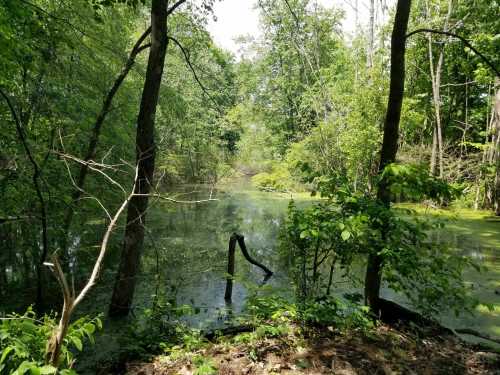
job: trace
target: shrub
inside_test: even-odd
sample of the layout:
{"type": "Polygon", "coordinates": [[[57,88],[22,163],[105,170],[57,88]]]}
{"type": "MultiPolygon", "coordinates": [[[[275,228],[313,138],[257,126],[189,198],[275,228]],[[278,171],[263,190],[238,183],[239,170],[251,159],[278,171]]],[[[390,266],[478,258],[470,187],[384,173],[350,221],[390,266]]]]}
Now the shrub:
{"type": "MultiPolygon", "coordinates": [[[[437,315],[440,311],[452,309],[457,313],[471,310],[478,303],[470,297],[469,288],[462,279],[462,271],[469,266],[475,266],[469,258],[457,254],[443,242],[434,240],[428,235],[432,230],[441,229],[445,223],[424,219],[412,210],[398,210],[385,205],[374,197],[351,192],[348,187],[339,187],[337,179],[324,178],[318,185],[319,191],[329,199],[304,209],[297,209],[292,201],[289,208],[288,217],[281,236],[281,249],[292,258],[295,284],[299,298],[304,304],[329,294],[333,271],[338,265],[344,274],[350,274],[355,259],[364,259],[369,253],[375,253],[382,258],[384,279],[390,288],[404,295],[415,308],[426,315],[437,315]]],[[[402,194],[413,199],[430,199],[451,201],[459,193],[457,189],[413,166],[389,165],[381,175],[389,183],[391,194],[402,194]]]]}
{"type": "MultiPolygon", "coordinates": [[[[11,314],[0,320],[0,374],[13,374],[18,375],[27,374],[55,374],[58,370],[52,366],[45,365],[45,356],[46,344],[56,324],[56,317],[47,315],[38,318],[30,307],[23,315],[11,314]]],[[[83,317],[71,324],[68,330],[62,350],[60,369],[59,374],[76,374],[71,369],[75,361],[74,350],[83,351],[83,342],[87,339],[93,343],[93,338],[96,328],[102,328],[102,323],[98,317],[91,319],[87,317],[83,317]]]]}

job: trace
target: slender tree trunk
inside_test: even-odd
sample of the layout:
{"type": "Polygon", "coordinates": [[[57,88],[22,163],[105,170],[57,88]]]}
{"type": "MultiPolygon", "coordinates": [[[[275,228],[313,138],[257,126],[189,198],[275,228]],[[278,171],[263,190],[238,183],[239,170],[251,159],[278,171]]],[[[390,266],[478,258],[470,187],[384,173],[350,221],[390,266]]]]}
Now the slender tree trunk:
{"type": "MultiPolygon", "coordinates": [[[[379,173],[389,164],[395,161],[398,148],[399,129],[399,125],[404,92],[405,70],[405,50],[406,34],[411,5],[411,0],[398,0],[391,42],[390,88],[387,111],[384,126],[383,142],[381,152],[379,168],[379,173]]],[[[374,252],[369,255],[367,265],[365,281],[365,301],[377,316],[379,313],[379,297],[382,278],[382,258],[374,252]]],[[[389,208],[390,202],[390,193],[387,181],[381,180],[378,187],[377,198],[385,205],[389,208]]]]}
{"type": "MultiPolygon", "coordinates": [[[[435,126],[439,166],[439,177],[442,178],[444,170],[444,152],[441,115],[441,96],[440,92],[442,68],[444,61],[444,44],[440,50],[438,60],[435,70],[434,69],[432,42],[432,36],[429,32],[428,37],[428,46],[430,66],[431,78],[432,84],[433,102],[435,113],[435,126]]],[[[445,33],[448,29],[449,20],[451,16],[452,6],[452,0],[449,0],[447,13],[444,26],[445,33]]],[[[435,175],[435,167],[433,171],[432,166],[433,162],[431,160],[431,172],[435,175]]],[[[430,16],[430,12],[427,8],[428,16],[430,16]]],[[[435,162],[435,155],[434,157],[434,164],[435,162]]]]}
{"type": "Polygon", "coordinates": [[[123,316],[129,314],[135,289],[140,260],[140,255],[143,247],[146,212],[148,205],[148,195],[152,186],[155,162],[154,123],[167,46],[167,0],[153,0],[151,7],[152,42],[150,48],[146,76],[137,124],[136,145],[136,157],[138,168],[138,179],[135,190],[136,195],[132,197],[127,210],[127,221],[124,242],[119,269],[114,287],[110,309],[110,316],[123,316]]]}
{"type": "Polygon", "coordinates": [[[437,152],[437,148],[438,148],[436,124],[433,124],[433,138],[431,152],[430,169],[430,173],[431,175],[435,175],[436,171],[437,152]]]}
{"type": "MultiPolygon", "coordinates": [[[[488,151],[487,147],[485,147],[482,154],[482,158],[477,179],[476,194],[474,205],[475,210],[479,209],[480,205],[480,195],[481,185],[483,181],[483,168],[487,162],[488,151]]],[[[485,136],[484,145],[487,146],[489,139],[489,133],[491,125],[489,115],[488,117],[489,111],[489,107],[488,109],[486,119],[485,132],[485,136]]],[[[491,90],[492,88],[490,83],[488,91],[488,95],[491,96],[491,90]]],[[[491,112],[491,116],[493,119],[493,109],[491,112]]],[[[483,204],[485,197],[483,194],[483,204]]],[[[490,104],[488,101],[488,108],[490,104]]]]}
{"type": "Polygon", "coordinates": [[[369,13],[369,36],[368,57],[368,67],[371,68],[373,67],[374,53],[374,42],[375,36],[374,38],[375,28],[375,0],[370,0],[369,13]]]}
{"type": "Polygon", "coordinates": [[[494,101],[493,122],[493,131],[494,137],[492,142],[493,152],[493,165],[495,166],[494,187],[495,192],[494,195],[495,196],[494,203],[495,214],[500,217],[500,77],[495,77],[495,97],[494,101]]]}
{"type": "Polygon", "coordinates": [[[47,205],[42,191],[41,176],[42,172],[38,163],[30,147],[29,142],[25,133],[24,130],[29,121],[29,117],[24,117],[26,122],[22,123],[23,116],[18,115],[8,95],[0,88],[0,95],[5,101],[10,111],[15,124],[18,137],[33,168],[32,182],[39,202],[40,217],[41,225],[41,243],[37,245],[37,249],[41,249],[39,260],[36,264],[37,285],[35,290],[37,290],[35,307],[39,310],[43,310],[43,301],[44,273],[43,266],[48,254],[48,240],[47,205]]]}

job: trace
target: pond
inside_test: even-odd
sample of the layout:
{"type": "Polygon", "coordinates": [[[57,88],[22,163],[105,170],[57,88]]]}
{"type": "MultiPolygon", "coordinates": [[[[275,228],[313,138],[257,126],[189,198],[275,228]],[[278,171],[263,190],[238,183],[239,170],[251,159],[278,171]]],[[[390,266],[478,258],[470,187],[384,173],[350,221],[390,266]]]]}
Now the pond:
{"type": "MultiPolygon", "coordinates": [[[[244,235],[247,247],[254,258],[274,271],[274,275],[266,283],[276,293],[291,297],[294,291],[287,272],[289,262],[278,253],[278,246],[280,227],[284,220],[289,202],[292,197],[298,206],[308,206],[316,200],[305,194],[270,193],[258,191],[250,185],[248,179],[239,181],[212,189],[207,186],[185,186],[169,193],[173,198],[184,201],[205,200],[211,196],[214,200],[198,203],[155,202],[148,215],[148,226],[142,268],[134,302],[134,316],[140,316],[143,309],[150,307],[157,294],[169,299],[175,299],[177,305],[191,305],[196,313],[183,318],[194,328],[211,328],[223,326],[233,316],[242,311],[246,298],[264,280],[264,273],[258,268],[249,264],[238,250],[236,258],[236,278],[231,305],[226,305],[224,297],[229,237],[234,232],[244,235]]],[[[466,280],[473,284],[475,293],[483,301],[494,305],[494,312],[483,306],[478,307],[473,316],[467,315],[456,317],[451,314],[443,314],[441,320],[443,324],[452,328],[469,328],[500,338],[500,243],[500,221],[489,220],[487,213],[467,210],[451,211],[428,210],[417,206],[421,214],[450,218],[447,227],[436,234],[443,240],[449,241],[458,253],[470,256],[489,268],[487,272],[481,273],[471,270],[466,273],[466,280]]],[[[79,314],[105,312],[109,304],[114,278],[113,268],[118,262],[119,251],[121,247],[121,237],[117,231],[101,280],[78,311],[79,314]]],[[[98,336],[97,345],[88,348],[87,360],[80,364],[84,374],[86,367],[108,358],[119,349],[120,343],[115,338],[123,327],[120,323],[106,322],[105,330],[98,336]]],[[[79,254],[77,268],[88,269],[94,258],[95,251],[90,248],[79,254]]],[[[344,283],[336,286],[335,293],[361,291],[361,287],[344,283]]],[[[404,304],[404,299],[390,290],[383,289],[382,296],[404,304]]],[[[86,242],[96,244],[100,236],[97,230],[89,228],[86,242]]],[[[60,301],[59,292],[51,293],[55,301],[60,301]]],[[[363,277],[363,268],[359,267],[359,277],[363,277]]],[[[469,340],[478,341],[473,337],[464,337],[469,340]]]]}
{"type": "MultiPolygon", "coordinates": [[[[211,191],[208,187],[186,187],[183,192],[176,192],[177,199],[188,200],[203,200],[211,195],[218,200],[195,204],[179,204],[165,203],[157,204],[149,217],[149,243],[144,260],[144,274],[137,293],[135,306],[148,306],[156,289],[168,286],[169,297],[176,296],[177,305],[187,304],[194,307],[197,313],[186,318],[191,325],[198,328],[217,327],[223,324],[228,307],[236,314],[242,310],[247,294],[263,281],[264,273],[258,268],[251,265],[237,251],[236,264],[236,279],[231,307],[224,302],[225,277],[229,236],[234,232],[242,234],[253,257],[275,271],[267,284],[277,293],[291,295],[292,286],[287,271],[287,260],[279,256],[277,248],[280,226],[283,222],[290,197],[300,206],[310,204],[315,200],[306,194],[269,193],[257,191],[246,179],[211,191]]],[[[461,254],[468,255],[489,269],[485,272],[469,271],[465,274],[466,280],[472,284],[476,295],[484,302],[494,305],[494,311],[490,311],[484,306],[479,306],[473,316],[467,315],[456,317],[450,313],[441,317],[443,324],[452,328],[471,328],[500,338],[500,251],[500,221],[488,220],[487,213],[467,210],[449,211],[428,210],[418,207],[419,213],[449,219],[448,226],[437,234],[441,240],[447,241],[461,254]]],[[[337,294],[361,290],[358,286],[339,284],[336,289],[337,294]]],[[[404,299],[390,290],[383,289],[382,296],[404,304],[404,299]]]]}

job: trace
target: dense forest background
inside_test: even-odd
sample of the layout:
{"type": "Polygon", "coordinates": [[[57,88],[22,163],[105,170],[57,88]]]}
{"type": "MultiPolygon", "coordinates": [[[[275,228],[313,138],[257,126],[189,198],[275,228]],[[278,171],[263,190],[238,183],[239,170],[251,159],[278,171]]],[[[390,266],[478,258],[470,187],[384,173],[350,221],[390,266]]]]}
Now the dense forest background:
{"type": "MultiPolygon", "coordinates": [[[[392,3],[370,0],[367,20],[360,19],[357,12],[353,34],[342,32],[343,12],[336,8],[326,8],[311,0],[259,0],[261,37],[241,36],[239,56],[217,47],[206,27],[214,16],[214,1],[169,1],[47,0],[0,0],[0,250],[0,296],[3,306],[20,311],[31,304],[41,313],[61,304],[56,280],[45,265],[55,252],[69,281],[78,288],[86,284],[98,246],[130,192],[148,181],[148,190],[131,199],[133,208],[118,218],[115,234],[109,241],[114,255],[107,257],[99,271],[106,279],[117,279],[113,300],[118,309],[129,310],[135,285],[127,285],[129,297],[118,295],[127,278],[136,277],[144,235],[134,231],[138,251],[126,247],[132,234],[123,234],[135,208],[140,218],[149,207],[157,203],[169,198],[174,207],[183,199],[167,194],[173,187],[189,184],[205,184],[215,187],[237,178],[247,177],[261,190],[272,192],[310,192],[314,194],[337,189],[366,196],[377,195],[380,156],[390,79],[391,30],[395,11],[392,3]],[[150,30],[151,10],[166,4],[166,57],[155,109],[143,118],[153,120],[147,148],[142,142],[141,114],[148,109],[147,84],[157,40],[150,30]],[[148,163],[152,179],[135,173],[135,164],[148,163]],[[127,253],[137,266],[127,269],[127,253]],[[124,252],[119,254],[125,236],[124,252]]],[[[394,202],[421,202],[434,207],[453,206],[500,213],[500,83],[497,70],[500,65],[500,3],[496,0],[417,0],[412,3],[408,31],[428,28],[438,32],[413,33],[406,41],[406,78],[396,164],[408,166],[415,176],[427,175],[446,184],[457,200],[437,194],[416,194],[404,184],[392,192],[394,202]]],[[[415,178],[405,184],[419,184],[429,180],[415,178]]],[[[345,241],[352,235],[340,230],[345,241]]]]}

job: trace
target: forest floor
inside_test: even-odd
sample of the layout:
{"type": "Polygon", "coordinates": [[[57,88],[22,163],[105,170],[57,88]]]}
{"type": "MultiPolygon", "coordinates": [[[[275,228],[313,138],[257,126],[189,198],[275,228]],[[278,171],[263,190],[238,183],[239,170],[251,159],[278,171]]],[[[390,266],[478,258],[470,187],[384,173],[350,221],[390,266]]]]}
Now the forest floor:
{"type": "Polygon", "coordinates": [[[298,329],[291,329],[287,334],[276,337],[264,337],[258,340],[244,342],[236,336],[219,339],[217,343],[209,343],[201,349],[191,352],[185,352],[181,355],[158,356],[148,363],[132,363],[127,365],[127,374],[136,375],[170,374],[175,375],[200,375],[221,374],[225,375],[254,374],[340,374],[344,375],[361,374],[500,374],[500,354],[466,344],[453,335],[439,336],[403,327],[394,328],[384,324],[368,332],[354,331],[341,333],[329,328],[310,330],[307,336],[297,333],[298,329]]]}

